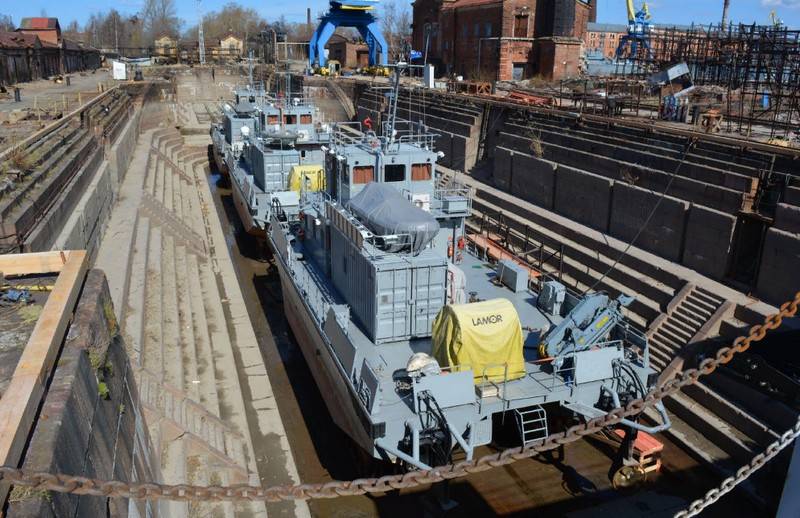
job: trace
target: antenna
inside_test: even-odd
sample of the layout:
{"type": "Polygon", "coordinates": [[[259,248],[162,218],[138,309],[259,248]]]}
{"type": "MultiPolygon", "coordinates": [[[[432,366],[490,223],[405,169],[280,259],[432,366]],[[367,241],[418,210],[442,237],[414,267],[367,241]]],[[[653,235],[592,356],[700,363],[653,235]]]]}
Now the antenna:
{"type": "Polygon", "coordinates": [[[205,56],[205,49],[203,27],[203,20],[204,18],[202,8],[202,0],[197,0],[197,6],[199,18],[198,30],[198,34],[199,56],[200,64],[203,65],[206,63],[205,56]]]}
{"type": "Polygon", "coordinates": [[[248,71],[249,83],[252,88],[253,84],[253,74],[254,64],[253,66],[254,61],[253,50],[251,49],[249,50],[248,61],[248,71]]]}

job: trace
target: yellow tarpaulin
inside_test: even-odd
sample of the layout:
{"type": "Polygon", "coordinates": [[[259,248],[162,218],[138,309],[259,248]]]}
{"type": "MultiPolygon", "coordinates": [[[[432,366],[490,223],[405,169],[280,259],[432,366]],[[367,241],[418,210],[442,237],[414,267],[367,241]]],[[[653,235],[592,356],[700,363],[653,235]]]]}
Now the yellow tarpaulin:
{"type": "Polygon", "coordinates": [[[495,299],[475,303],[444,306],[433,323],[432,351],[434,358],[443,366],[459,366],[461,370],[472,369],[476,381],[481,382],[485,376],[492,381],[512,380],[521,377],[525,374],[523,350],[523,338],[520,321],[515,308],[508,299],[495,299]]]}
{"type": "Polygon", "coordinates": [[[300,192],[302,187],[307,191],[315,192],[325,190],[325,174],[322,165],[296,165],[291,168],[289,179],[289,189],[293,191],[300,192]]]}

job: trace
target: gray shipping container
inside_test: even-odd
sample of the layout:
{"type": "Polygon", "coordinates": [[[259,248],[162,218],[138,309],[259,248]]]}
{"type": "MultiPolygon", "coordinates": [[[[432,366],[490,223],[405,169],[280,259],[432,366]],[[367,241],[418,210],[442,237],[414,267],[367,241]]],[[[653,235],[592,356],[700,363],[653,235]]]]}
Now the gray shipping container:
{"type": "Polygon", "coordinates": [[[287,186],[288,176],[292,166],[300,164],[300,153],[296,150],[263,150],[256,146],[250,146],[249,150],[250,156],[249,162],[252,168],[255,184],[265,192],[285,191],[287,186]]]}
{"type": "Polygon", "coordinates": [[[369,257],[365,250],[359,248],[339,230],[331,225],[331,272],[334,285],[350,306],[355,319],[359,322],[367,336],[376,344],[413,338],[430,337],[433,321],[445,303],[447,263],[446,258],[427,250],[416,256],[382,253],[369,257]]]}

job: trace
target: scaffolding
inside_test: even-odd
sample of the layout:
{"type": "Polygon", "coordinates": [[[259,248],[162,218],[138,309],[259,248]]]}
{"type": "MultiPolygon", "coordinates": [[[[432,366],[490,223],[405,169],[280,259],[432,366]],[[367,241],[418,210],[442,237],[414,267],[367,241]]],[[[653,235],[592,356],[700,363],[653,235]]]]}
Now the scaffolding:
{"type": "Polygon", "coordinates": [[[624,60],[618,62],[617,75],[643,77],[680,62],[688,64],[695,86],[721,86],[726,92],[722,107],[728,130],[750,136],[756,126],[768,128],[770,138],[789,138],[800,122],[800,30],[793,30],[781,25],[694,26],[687,27],[660,28],[651,33],[651,52],[640,51],[624,60]]]}

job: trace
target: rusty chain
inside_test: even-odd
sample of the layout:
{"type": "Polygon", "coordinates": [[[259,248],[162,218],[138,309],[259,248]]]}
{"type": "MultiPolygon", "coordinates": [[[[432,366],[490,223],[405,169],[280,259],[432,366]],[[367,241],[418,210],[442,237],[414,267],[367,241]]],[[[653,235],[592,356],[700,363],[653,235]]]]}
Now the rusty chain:
{"type": "Polygon", "coordinates": [[[767,331],[777,329],[785,318],[795,316],[800,305],[800,291],[793,300],[783,304],[779,312],[766,317],[764,323],[753,326],[747,336],[739,336],[731,346],[719,348],[714,358],[705,358],[697,368],[687,370],[650,391],[646,395],[608,413],[526,446],[511,448],[477,458],[431,469],[373,478],[362,478],[350,481],[337,481],[263,487],[247,485],[219,486],[170,485],[147,482],[128,482],[99,480],[78,476],[25,470],[6,466],[0,467],[1,482],[42,490],[82,495],[147,499],[222,501],[260,501],[273,502],[298,499],[317,499],[378,493],[424,485],[462,477],[510,464],[575,441],[618,423],[624,418],[638,414],[685,386],[695,383],[700,377],[714,372],[718,366],[729,363],[735,354],[746,351],[752,343],[763,339],[767,331]]]}
{"type": "Polygon", "coordinates": [[[794,426],[783,434],[779,439],[772,443],[761,453],[757,455],[746,465],[737,470],[735,474],[725,479],[719,486],[708,491],[703,497],[692,502],[686,509],[675,514],[675,518],[689,518],[697,515],[728,493],[762,467],[784,449],[793,443],[800,434],[800,417],[794,426]]]}

